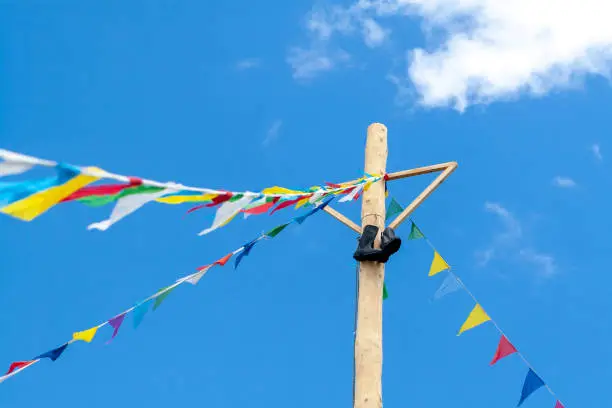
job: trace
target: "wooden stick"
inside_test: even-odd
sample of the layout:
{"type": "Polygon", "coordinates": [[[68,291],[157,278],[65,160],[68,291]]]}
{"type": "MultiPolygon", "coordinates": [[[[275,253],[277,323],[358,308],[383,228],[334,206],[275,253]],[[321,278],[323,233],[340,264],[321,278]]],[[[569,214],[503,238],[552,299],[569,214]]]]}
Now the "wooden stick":
{"type": "Polygon", "coordinates": [[[451,162],[447,164],[446,169],[430,184],[419,195],[416,199],[411,202],[409,206],[404,209],[389,225],[389,227],[395,229],[416,210],[431,193],[442,184],[445,180],[457,167],[457,162],[451,162]]]}
{"type": "Polygon", "coordinates": [[[394,180],[426,174],[442,171],[446,169],[451,166],[457,167],[457,162],[448,162],[439,164],[427,166],[406,170],[396,172],[387,174],[387,178],[389,181],[394,180]]]}
{"type": "Polygon", "coordinates": [[[361,229],[358,225],[348,218],[336,210],[332,208],[328,205],[324,209],[326,212],[359,234],[361,234],[362,230],[361,229]]]}
{"type": "MultiPolygon", "coordinates": [[[[354,408],[382,408],[382,300],[385,264],[376,262],[360,262],[358,285],[357,311],[355,341],[354,408]]],[[[368,126],[365,156],[365,172],[372,174],[385,174],[387,155],[387,128],[381,124],[375,123],[368,126]]],[[[368,225],[377,225],[381,231],[384,227],[385,217],[385,186],[384,179],[372,184],[368,190],[363,192],[362,205],[362,227],[368,225]]],[[[380,248],[380,233],[374,243],[375,248],[380,248]]]]}

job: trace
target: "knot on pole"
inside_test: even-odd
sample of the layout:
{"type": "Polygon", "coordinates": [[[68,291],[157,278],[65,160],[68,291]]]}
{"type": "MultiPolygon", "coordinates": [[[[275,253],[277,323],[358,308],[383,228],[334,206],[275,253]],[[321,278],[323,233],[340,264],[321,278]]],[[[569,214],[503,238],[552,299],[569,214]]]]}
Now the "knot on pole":
{"type": "Polygon", "coordinates": [[[354,259],[361,262],[368,261],[386,263],[391,255],[397,252],[401,246],[401,239],[397,237],[393,229],[389,227],[385,228],[381,237],[381,249],[374,248],[374,242],[377,237],[379,229],[376,225],[366,225],[361,236],[360,235],[357,248],[353,256],[354,259]]]}

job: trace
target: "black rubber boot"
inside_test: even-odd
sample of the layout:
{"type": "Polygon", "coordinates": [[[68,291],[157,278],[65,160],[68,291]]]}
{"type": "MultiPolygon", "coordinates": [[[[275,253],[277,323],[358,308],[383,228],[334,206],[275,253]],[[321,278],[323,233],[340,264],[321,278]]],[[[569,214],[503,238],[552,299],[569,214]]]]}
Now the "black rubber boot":
{"type": "Polygon", "coordinates": [[[395,233],[393,229],[389,227],[386,227],[382,234],[381,243],[381,248],[383,259],[381,262],[387,262],[388,258],[399,250],[401,246],[401,239],[395,235],[395,233]]]}
{"type": "Polygon", "coordinates": [[[360,236],[357,249],[354,254],[353,258],[358,261],[382,261],[384,258],[382,249],[376,249],[373,247],[374,241],[377,235],[379,230],[377,226],[371,225],[366,225],[361,236],[360,236]]]}

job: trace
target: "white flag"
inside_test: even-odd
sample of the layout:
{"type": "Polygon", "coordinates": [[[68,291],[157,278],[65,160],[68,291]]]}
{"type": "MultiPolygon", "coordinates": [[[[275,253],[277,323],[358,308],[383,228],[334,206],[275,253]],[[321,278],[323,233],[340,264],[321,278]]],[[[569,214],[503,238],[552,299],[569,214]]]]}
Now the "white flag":
{"type": "Polygon", "coordinates": [[[4,161],[0,163],[0,177],[19,174],[26,172],[36,165],[55,165],[55,163],[37,159],[36,158],[0,149],[0,156],[4,161]]]}
{"type": "Polygon", "coordinates": [[[245,196],[235,201],[227,201],[221,204],[221,207],[217,211],[213,223],[211,227],[200,232],[198,235],[204,235],[226,224],[234,217],[245,207],[253,200],[253,196],[245,196]]]}
{"type": "Polygon", "coordinates": [[[357,195],[363,190],[364,186],[364,184],[360,184],[353,189],[352,192],[346,195],[341,200],[340,198],[339,202],[344,202],[354,200],[357,195]]]}
{"type": "Polygon", "coordinates": [[[120,198],[117,202],[109,218],[109,219],[89,225],[87,230],[98,229],[96,230],[106,231],[111,226],[123,218],[137,210],[149,202],[168,194],[178,192],[179,190],[172,188],[167,188],[157,192],[149,193],[133,194],[120,198]]]}

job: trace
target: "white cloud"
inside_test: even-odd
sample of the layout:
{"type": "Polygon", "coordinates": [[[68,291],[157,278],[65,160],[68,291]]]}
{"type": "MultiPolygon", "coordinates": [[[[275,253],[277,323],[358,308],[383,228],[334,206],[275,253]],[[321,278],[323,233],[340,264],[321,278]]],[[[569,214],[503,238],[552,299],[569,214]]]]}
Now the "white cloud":
{"type": "Polygon", "coordinates": [[[365,44],[372,43],[364,22],[375,22],[380,30],[386,18],[393,17],[405,24],[412,24],[415,16],[421,18],[423,30],[432,42],[427,48],[419,47],[408,50],[406,77],[411,80],[420,104],[429,107],[452,107],[461,111],[473,104],[514,98],[522,94],[541,96],[552,90],[573,87],[586,75],[609,76],[612,65],[612,2],[600,0],[375,0],[356,0],[351,6],[344,8],[335,7],[325,11],[317,11],[317,21],[322,28],[310,29],[321,40],[330,41],[334,33],[351,34],[360,26],[365,44]]]}
{"type": "Polygon", "coordinates": [[[263,145],[266,146],[270,144],[270,143],[278,138],[279,134],[281,128],[283,123],[281,119],[276,119],[272,124],[268,130],[266,136],[263,141],[263,145]]]}
{"type": "Polygon", "coordinates": [[[591,146],[591,150],[595,158],[599,161],[603,161],[603,157],[601,153],[600,146],[600,145],[596,143],[591,146]]]}
{"type": "Polygon", "coordinates": [[[499,203],[485,202],[485,211],[496,215],[503,225],[503,229],[495,234],[491,243],[488,248],[476,251],[477,262],[479,266],[486,266],[492,261],[498,259],[508,259],[517,262],[529,263],[536,267],[539,276],[545,277],[549,277],[555,274],[557,268],[554,257],[548,254],[542,253],[529,246],[525,245],[525,241],[524,230],[520,221],[508,210],[499,203]]]}
{"type": "Polygon", "coordinates": [[[298,47],[294,47],[289,52],[287,59],[293,70],[293,78],[300,80],[311,79],[321,72],[330,71],[339,63],[347,62],[350,58],[349,54],[341,50],[332,53],[325,48],[314,48],[306,49],[298,47]]]}
{"type": "Polygon", "coordinates": [[[365,42],[368,47],[372,48],[376,47],[380,45],[384,42],[386,38],[389,33],[389,31],[382,28],[375,20],[368,18],[363,20],[362,28],[363,36],[365,42]]]}
{"type": "Polygon", "coordinates": [[[237,62],[239,63],[236,64],[236,69],[241,70],[247,70],[255,68],[261,66],[262,61],[258,58],[248,58],[237,62]]]}
{"type": "Polygon", "coordinates": [[[577,186],[576,182],[572,179],[567,177],[557,176],[553,179],[553,184],[558,187],[563,188],[572,188],[577,186]]]}

